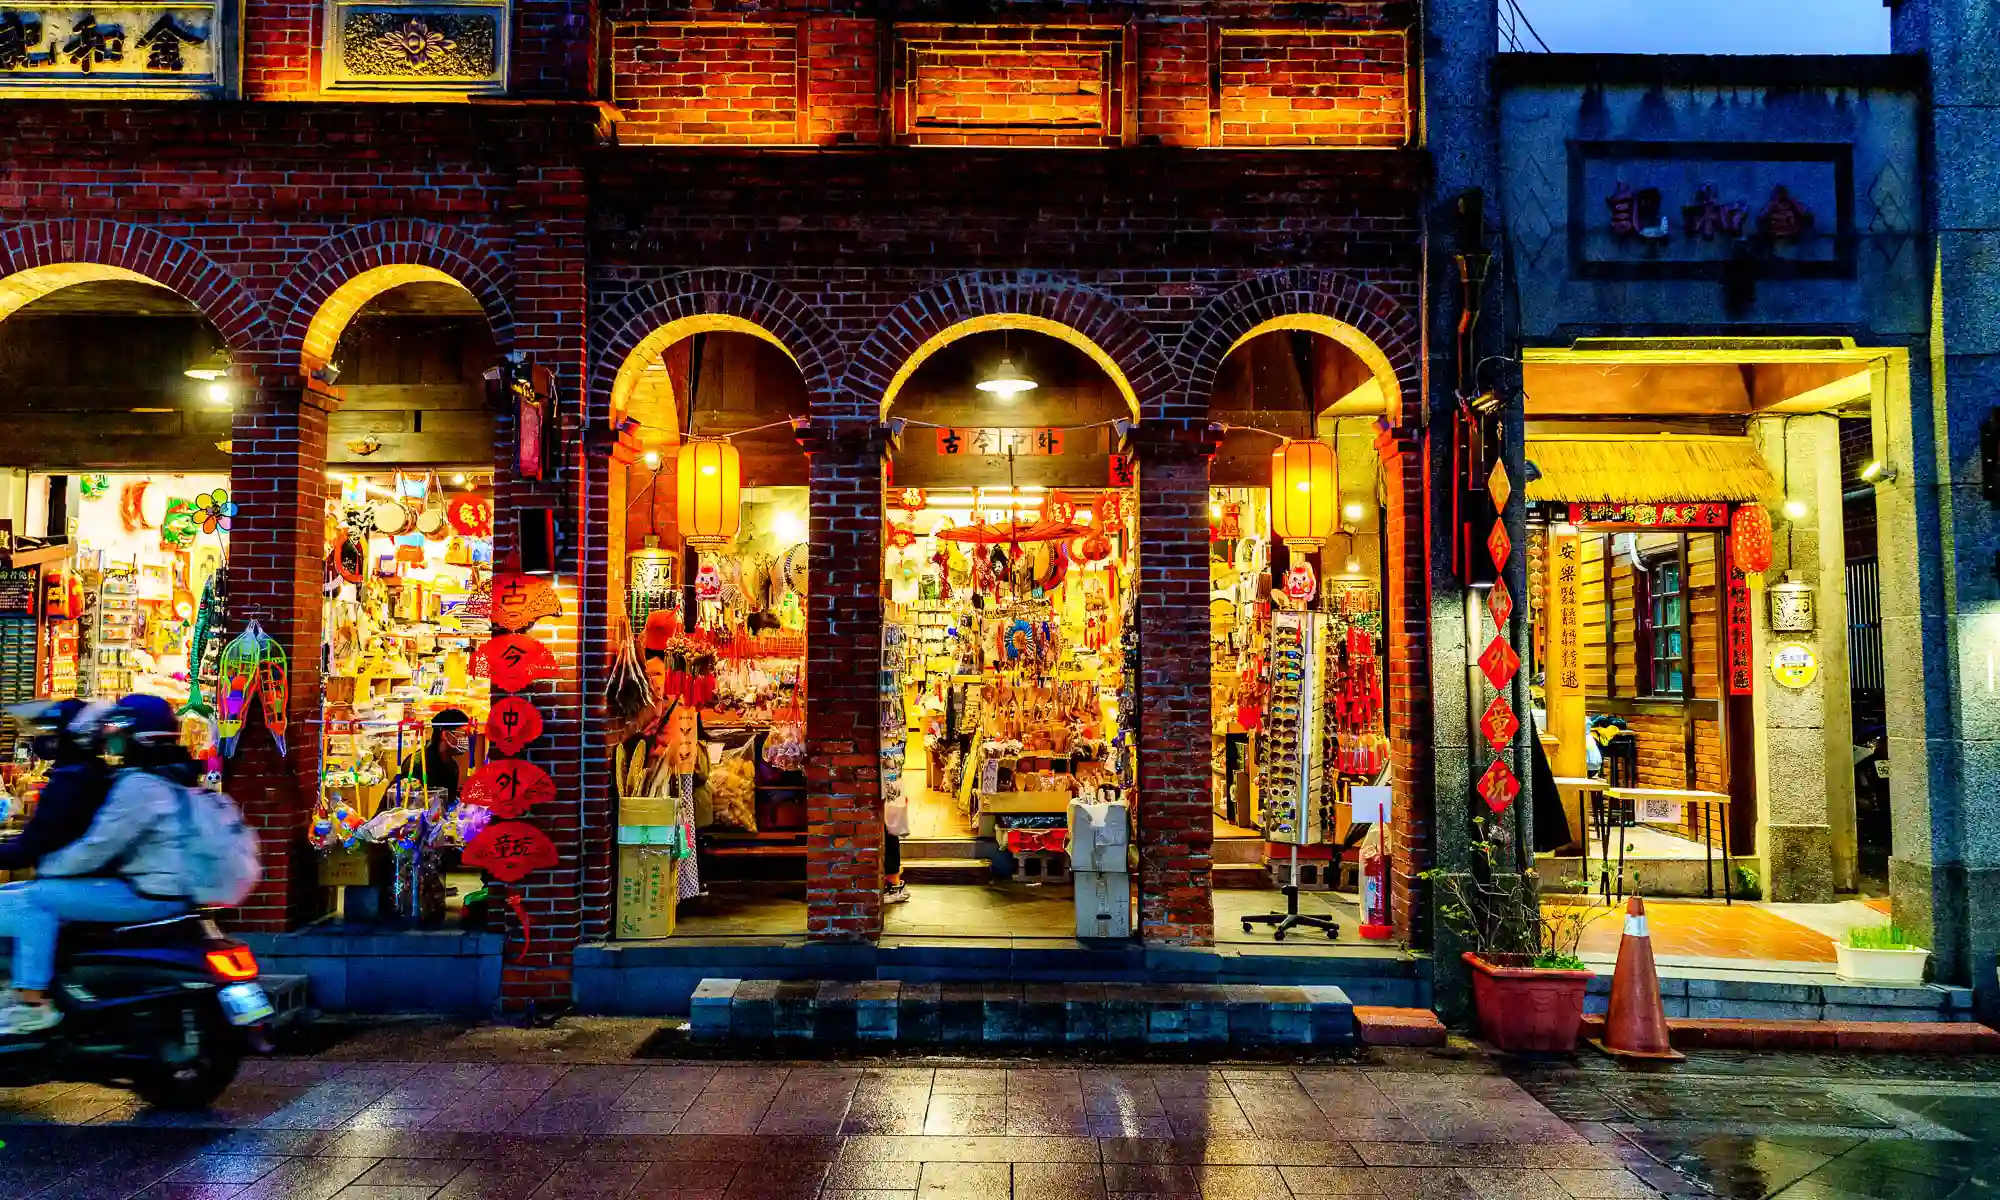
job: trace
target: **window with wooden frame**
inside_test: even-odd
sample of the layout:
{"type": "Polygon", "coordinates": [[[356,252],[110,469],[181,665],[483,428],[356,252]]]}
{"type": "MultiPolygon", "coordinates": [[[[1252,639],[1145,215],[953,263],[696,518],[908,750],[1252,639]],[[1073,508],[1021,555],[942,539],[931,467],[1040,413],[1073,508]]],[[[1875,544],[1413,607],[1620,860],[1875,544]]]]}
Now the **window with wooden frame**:
{"type": "Polygon", "coordinates": [[[1691,697],[1692,674],[1690,616],[1686,535],[1681,535],[1665,546],[1649,551],[1640,557],[1637,583],[1637,663],[1640,696],[1654,701],[1683,702],[1691,697]]]}

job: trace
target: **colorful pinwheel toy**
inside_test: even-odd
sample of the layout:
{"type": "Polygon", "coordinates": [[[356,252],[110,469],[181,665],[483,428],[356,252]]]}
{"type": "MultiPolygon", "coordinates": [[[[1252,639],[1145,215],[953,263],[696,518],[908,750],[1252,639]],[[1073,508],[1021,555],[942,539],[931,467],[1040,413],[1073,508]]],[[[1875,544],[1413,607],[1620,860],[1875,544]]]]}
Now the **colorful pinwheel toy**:
{"type": "Polygon", "coordinates": [[[214,534],[219,531],[229,531],[234,517],[238,512],[238,506],[230,499],[226,489],[218,488],[213,491],[201,494],[195,498],[194,506],[199,519],[202,532],[214,534]]]}

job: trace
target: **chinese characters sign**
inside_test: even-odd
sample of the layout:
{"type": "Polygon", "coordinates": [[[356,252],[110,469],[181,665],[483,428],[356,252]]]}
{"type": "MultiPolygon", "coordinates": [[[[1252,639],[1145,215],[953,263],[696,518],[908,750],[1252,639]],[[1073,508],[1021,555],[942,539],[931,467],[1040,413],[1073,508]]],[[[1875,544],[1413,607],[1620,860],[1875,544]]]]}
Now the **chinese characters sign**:
{"type": "Polygon", "coordinates": [[[98,90],[107,89],[206,93],[223,85],[218,4],[147,5],[54,3],[0,8],[0,92],[49,88],[98,90]]]}
{"type": "Polygon", "coordinates": [[[941,456],[978,455],[1053,456],[1064,453],[1064,430],[1049,428],[1007,429],[964,428],[939,428],[935,431],[937,454],[941,456]]]}
{"type": "Polygon", "coordinates": [[[1730,695],[1745,695],[1753,693],[1753,685],[1751,596],[1744,573],[1732,564],[1729,574],[1729,586],[1727,592],[1727,668],[1728,690],[1730,695]]]}
{"type": "Polygon", "coordinates": [[[1853,148],[1844,142],[1732,143],[1725,146],[1671,142],[1579,141],[1570,147],[1568,235],[1572,268],[1579,278],[1721,278],[1733,263],[1770,278],[1850,278],[1855,266],[1853,148]]]}
{"type": "Polygon", "coordinates": [[[1550,661],[1544,690],[1552,709],[1558,700],[1582,696],[1583,686],[1580,622],[1581,558],[1580,539],[1577,533],[1558,533],[1550,538],[1551,560],[1551,605],[1548,612],[1550,661]]]}
{"type": "Polygon", "coordinates": [[[1590,502],[1570,504],[1570,522],[1597,526],[1642,527],[1722,527],[1729,522],[1728,504],[1713,502],[1651,503],[1611,503],[1590,502]]]}

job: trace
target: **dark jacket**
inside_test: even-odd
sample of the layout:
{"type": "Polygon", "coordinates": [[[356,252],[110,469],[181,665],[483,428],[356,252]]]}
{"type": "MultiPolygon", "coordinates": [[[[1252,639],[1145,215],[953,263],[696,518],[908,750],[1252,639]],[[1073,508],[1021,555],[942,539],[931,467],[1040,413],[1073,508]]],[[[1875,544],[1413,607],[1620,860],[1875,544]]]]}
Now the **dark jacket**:
{"type": "Polygon", "coordinates": [[[17,835],[0,841],[0,871],[33,868],[40,859],[79,840],[91,826],[107,796],[110,774],[101,762],[94,760],[56,766],[45,783],[27,825],[17,835]]]}

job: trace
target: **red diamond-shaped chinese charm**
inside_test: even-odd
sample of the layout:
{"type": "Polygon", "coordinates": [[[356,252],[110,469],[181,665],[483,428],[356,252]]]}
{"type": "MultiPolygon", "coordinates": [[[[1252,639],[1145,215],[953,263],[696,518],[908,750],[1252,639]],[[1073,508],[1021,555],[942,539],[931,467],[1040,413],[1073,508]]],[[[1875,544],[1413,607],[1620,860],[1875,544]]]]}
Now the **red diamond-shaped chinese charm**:
{"type": "Polygon", "coordinates": [[[1502,759],[1496,759],[1477,782],[1477,791],[1496,815],[1505,812],[1519,793],[1520,785],[1514,773],[1502,759]]]}
{"type": "Polygon", "coordinates": [[[1504,634],[1496,637],[1478,659],[1479,666],[1490,684],[1497,690],[1503,689],[1519,669],[1520,661],[1504,634]]]}
{"type": "Polygon", "coordinates": [[[1514,609],[1513,599],[1503,579],[1496,579],[1494,585],[1489,589],[1487,599],[1487,608],[1497,631],[1504,635],[1508,629],[1508,622],[1514,609]]]}
{"type": "Polygon", "coordinates": [[[1487,539],[1487,546],[1492,561],[1496,569],[1505,572],[1512,549],[1511,539],[1507,531],[1504,519],[1497,519],[1487,539]]]}
{"type": "Polygon", "coordinates": [[[1487,708],[1479,723],[1480,731],[1493,751],[1499,753],[1509,745],[1520,727],[1519,721],[1504,695],[1496,695],[1487,708]]]}

